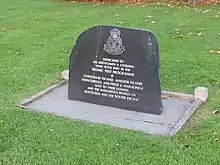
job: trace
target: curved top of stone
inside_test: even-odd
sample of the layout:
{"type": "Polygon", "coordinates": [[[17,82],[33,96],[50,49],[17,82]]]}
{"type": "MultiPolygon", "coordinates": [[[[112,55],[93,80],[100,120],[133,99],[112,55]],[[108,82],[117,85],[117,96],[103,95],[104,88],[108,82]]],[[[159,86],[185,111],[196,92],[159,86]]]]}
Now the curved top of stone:
{"type": "Polygon", "coordinates": [[[103,41],[106,40],[111,34],[111,30],[116,29],[120,32],[120,36],[122,40],[123,43],[129,45],[129,47],[134,47],[130,49],[131,50],[127,49],[125,50],[130,51],[133,49],[137,50],[136,51],[134,55],[139,53],[140,54],[145,54],[146,59],[149,63],[153,63],[156,64],[157,68],[160,68],[160,62],[159,45],[156,37],[154,33],[148,30],[141,29],[135,28],[125,27],[109,25],[96,25],[82,32],[78,37],[75,45],[72,51],[72,55],[74,52],[78,52],[79,49],[83,49],[87,48],[88,45],[93,45],[93,49],[97,49],[95,53],[98,53],[99,45],[107,41],[103,41]],[[136,47],[132,45],[136,44],[136,47]]]}

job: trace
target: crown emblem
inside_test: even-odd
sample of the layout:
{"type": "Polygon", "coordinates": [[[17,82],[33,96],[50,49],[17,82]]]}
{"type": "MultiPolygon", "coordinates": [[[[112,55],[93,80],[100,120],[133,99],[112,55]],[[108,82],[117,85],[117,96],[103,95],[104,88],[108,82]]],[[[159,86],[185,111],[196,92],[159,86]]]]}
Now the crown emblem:
{"type": "Polygon", "coordinates": [[[120,31],[119,30],[114,28],[114,29],[110,31],[110,34],[113,36],[117,36],[115,35],[120,36],[120,31]]]}
{"type": "Polygon", "coordinates": [[[115,28],[110,31],[110,35],[106,42],[106,44],[104,44],[104,48],[103,48],[108,54],[113,55],[118,55],[122,54],[125,50],[125,49],[123,45],[122,40],[120,37],[121,32],[117,29],[115,28]]]}

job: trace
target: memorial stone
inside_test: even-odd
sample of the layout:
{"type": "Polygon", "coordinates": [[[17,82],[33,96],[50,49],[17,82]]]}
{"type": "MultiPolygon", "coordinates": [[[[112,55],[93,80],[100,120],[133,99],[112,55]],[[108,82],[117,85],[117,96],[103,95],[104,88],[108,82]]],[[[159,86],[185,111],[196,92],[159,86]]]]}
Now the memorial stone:
{"type": "Polygon", "coordinates": [[[139,29],[111,26],[95,26],[85,31],[79,36],[70,56],[68,90],[68,99],[80,101],[88,103],[114,107],[134,111],[159,115],[163,112],[163,107],[161,99],[161,88],[159,72],[160,65],[159,62],[159,48],[157,40],[155,36],[152,32],[139,29]]]}

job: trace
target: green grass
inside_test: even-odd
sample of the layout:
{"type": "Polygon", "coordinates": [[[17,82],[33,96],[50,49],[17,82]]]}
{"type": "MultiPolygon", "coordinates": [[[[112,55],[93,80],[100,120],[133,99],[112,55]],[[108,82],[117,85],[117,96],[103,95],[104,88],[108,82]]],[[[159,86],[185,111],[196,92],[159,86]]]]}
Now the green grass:
{"type": "Polygon", "coordinates": [[[213,132],[220,132],[220,116],[211,114],[213,109],[220,109],[220,55],[211,55],[207,52],[211,49],[220,50],[220,36],[216,35],[220,32],[220,15],[218,6],[198,7],[202,10],[208,9],[212,11],[203,14],[195,12],[192,8],[187,9],[180,6],[171,8],[166,5],[103,5],[95,6],[91,4],[65,3],[60,3],[50,0],[23,0],[15,1],[1,0],[0,5],[0,164],[5,165],[17,164],[22,165],[31,164],[74,164],[78,165],[85,164],[108,164],[117,165],[122,164],[143,165],[152,164],[156,165],[165,164],[193,164],[216,165],[220,164],[220,134],[213,136],[213,132]],[[161,78],[163,90],[167,90],[193,93],[196,86],[204,86],[209,88],[210,95],[207,103],[200,108],[190,120],[186,127],[173,137],[166,137],[152,136],[137,132],[106,126],[87,123],[46,114],[41,114],[20,109],[15,106],[19,101],[41,90],[59,79],[61,71],[67,68],[69,56],[78,35],[89,27],[99,24],[119,24],[125,26],[148,29],[154,32],[159,40],[161,60],[161,78]],[[177,38],[168,33],[178,28],[185,38],[177,38]],[[156,24],[146,23],[146,19],[156,21],[156,24]],[[193,32],[193,36],[188,36],[187,32],[193,32]],[[197,36],[201,32],[206,35],[197,36]],[[24,52],[18,56],[16,52],[24,52]],[[145,18],[150,15],[154,18],[145,18]],[[64,53],[66,48],[69,53],[64,53]],[[187,141],[184,136],[188,137],[187,141]]]}

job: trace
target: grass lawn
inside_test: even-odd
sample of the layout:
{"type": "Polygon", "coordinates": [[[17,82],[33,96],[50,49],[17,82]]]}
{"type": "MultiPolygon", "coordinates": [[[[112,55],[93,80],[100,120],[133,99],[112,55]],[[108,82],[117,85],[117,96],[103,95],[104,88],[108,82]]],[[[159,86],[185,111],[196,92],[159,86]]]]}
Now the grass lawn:
{"type": "Polygon", "coordinates": [[[205,13],[197,12],[192,8],[185,8],[181,6],[169,7],[165,5],[117,5],[103,5],[95,6],[91,4],[65,3],[59,3],[54,0],[0,0],[0,7],[0,165],[6,165],[45,164],[58,165],[62,164],[89,165],[95,164],[112,165],[124,164],[141,165],[189,164],[220,165],[220,114],[213,115],[212,111],[220,108],[220,54],[209,54],[209,50],[220,50],[220,6],[198,7],[199,10],[211,10],[205,13]],[[173,137],[166,137],[152,136],[137,132],[95,124],[91,124],[46,114],[35,113],[20,109],[15,106],[19,101],[41,90],[59,79],[61,71],[67,68],[69,56],[78,35],[89,27],[99,24],[111,24],[148,29],[154,32],[159,40],[161,59],[161,78],[163,90],[177,91],[182,92],[193,93],[196,86],[204,86],[209,88],[210,96],[207,103],[200,108],[190,120],[186,127],[173,137]],[[178,28],[183,37],[177,37],[168,33],[178,28]],[[145,20],[156,21],[155,25],[145,20]],[[190,31],[193,35],[187,35],[190,31]],[[214,131],[218,134],[213,135],[214,131]],[[154,16],[149,18],[146,16],[154,16]]]}

